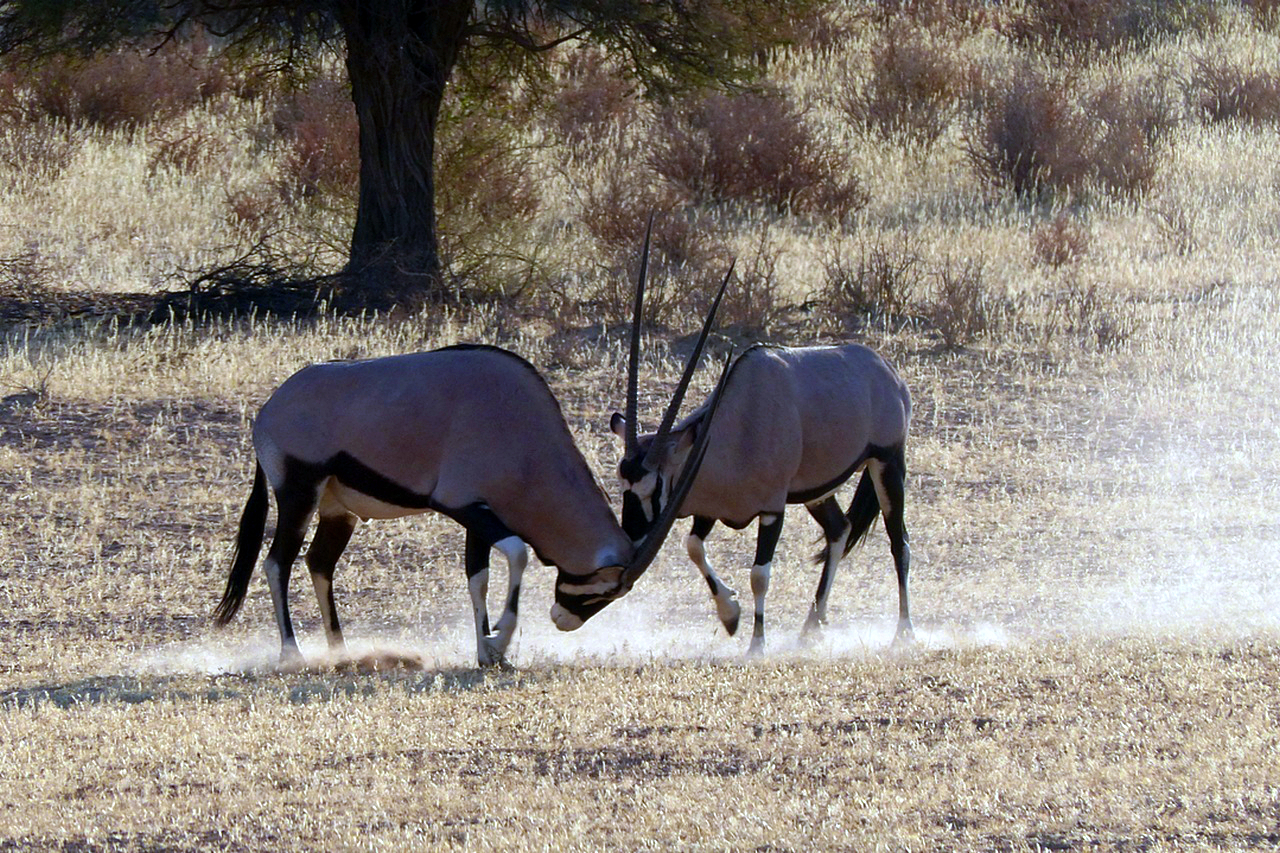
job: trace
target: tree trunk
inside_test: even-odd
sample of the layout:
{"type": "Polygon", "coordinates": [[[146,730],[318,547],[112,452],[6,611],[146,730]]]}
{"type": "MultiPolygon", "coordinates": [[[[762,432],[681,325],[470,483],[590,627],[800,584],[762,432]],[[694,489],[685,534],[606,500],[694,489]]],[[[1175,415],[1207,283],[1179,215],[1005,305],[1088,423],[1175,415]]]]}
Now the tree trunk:
{"type": "Polygon", "coordinates": [[[463,41],[472,3],[458,0],[342,0],[337,4],[347,46],[347,65],[359,127],[360,182],[358,204],[346,275],[355,289],[349,296],[371,307],[413,304],[442,294],[442,274],[436,229],[434,165],[434,144],[440,106],[463,41]]]}

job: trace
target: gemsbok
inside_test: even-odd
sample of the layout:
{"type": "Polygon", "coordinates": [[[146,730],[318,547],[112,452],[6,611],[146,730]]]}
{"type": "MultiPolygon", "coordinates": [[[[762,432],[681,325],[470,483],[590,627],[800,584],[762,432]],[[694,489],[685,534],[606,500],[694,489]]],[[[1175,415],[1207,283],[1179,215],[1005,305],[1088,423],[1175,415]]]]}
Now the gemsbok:
{"type": "Polygon", "coordinates": [[[758,519],[757,547],[750,578],[755,607],[750,653],[764,650],[764,612],[773,559],[787,504],[803,504],[822,529],[826,544],[817,559],[823,566],[815,597],[801,635],[808,635],[826,623],[829,595],[839,561],[864,537],[878,514],[883,516],[898,580],[899,614],[894,643],[908,642],[913,636],[908,597],[909,545],[904,519],[905,443],[910,413],[909,390],[890,365],[868,347],[854,345],[795,348],[757,345],[744,352],[733,364],[722,390],[717,389],[719,413],[712,422],[706,404],[664,434],[637,436],[636,408],[629,398],[626,414],[613,413],[610,428],[625,441],[618,472],[623,490],[622,527],[637,540],[670,512],[672,484],[692,448],[707,441],[703,463],[677,514],[694,518],[685,549],[708,583],[720,619],[731,636],[737,632],[741,611],[735,592],[721,581],[707,560],[704,542],[717,520],[736,530],[758,519]],[[834,492],[862,470],[849,511],[842,512],[834,492]]]}
{"type": "MultiPolygon", "coordinates": [[[[286,598],[291,567],[300,552],[312,516],[319,518],[306,558],[331,652],[345,648],[332,587],[335,565],[360,519],[401,517],[435,510],[466,528],[465,565],[474,613],[479,665],[501,664],[516,626],[521,577],[527,562],[526,542],[543,562],[558,568],[551,618],[560,630],[572,630],[631,589],[655,557],[700,464],[705,441],[692,449],[673,489],[673,506],[640,537],[627,536],[572,437],[559,405],[542,376],[525,359],[496,347],[462,345],[421,353],[306,366],[284,382],[262,407],[252,433],[257,462],[254,483],[240,522],[231,572],[214,620],[227,624],[242,605],[261,546],[268,512],[268,486],[275,496],[278,523],[264,566],[281,640],[281,661],[301,661],[286,598]],[[510,575],[505,610],[491,634],[486,605],[490,548],[496,547],[506,558],[510,575]]],[[[685,371],[693,373],[715,316],[712,306],[685,371]]],[[[669,403],[673,413],[681,403],[688,378],[669,403]]],[[[715,392],[708,407],[713,414],[720,393],[715,392]]]]}

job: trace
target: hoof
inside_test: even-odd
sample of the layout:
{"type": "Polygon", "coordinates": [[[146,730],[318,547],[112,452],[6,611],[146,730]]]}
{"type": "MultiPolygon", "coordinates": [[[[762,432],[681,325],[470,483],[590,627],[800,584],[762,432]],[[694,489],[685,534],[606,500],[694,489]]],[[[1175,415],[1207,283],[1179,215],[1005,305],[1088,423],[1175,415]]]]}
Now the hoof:
{"type": "Polygon", "coordinates": [[[757,638],[753,637],[746,654],[747,657],[753,659],[763,657],[765,650],[765,640],[761,637],[757,638]]]}
{"type": "Polygon", "coordinates": [[[900,623],[891,644],[891,649],[903,649],[908,648],[914,645],[916,641],[913,627],[909,621],[904,624],[900,623]]]}
{"type": "Polygon", "coordinates": [[[727,632],[730,636],[734,636],[736,633],[740,624],[741,608],[740,604],[736,601],[730,601],[728,606],[721,609],[720,618],[727,632]]]}
{"type": "Polygon", "coordinates": [[[479,643],[477,651],[477,665],[483,669],[508,669],[512,666],[506,661],[504,651],[491,639],[485,639],[479,643]]]}
{"type": "Polygon", "coordinates": [[[804,648],[812,648],[820,643],[823,638],[823,631],[815,624],[814,628],[806,625],[800,634],[799,641],[800,646],[804,648]]]}

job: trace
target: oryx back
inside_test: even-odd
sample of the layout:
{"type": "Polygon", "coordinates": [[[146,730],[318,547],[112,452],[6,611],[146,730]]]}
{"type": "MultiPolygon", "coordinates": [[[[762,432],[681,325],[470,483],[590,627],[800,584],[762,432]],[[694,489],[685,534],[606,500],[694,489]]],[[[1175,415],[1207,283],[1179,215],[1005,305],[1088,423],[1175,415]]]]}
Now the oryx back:
{"type": "MultiPolygon", "coordinates": [[[[901,447],[905,439],[910,407],[908,391],[891,367],[871,349],[859,346],[792,348],[757,345],[743,354],[733,366],[711,434],[705,460],[681,513],[717,518],[733,526],[744,526],[762,512],[781,513],[786,503],[811,501],[835,489],[867,461],[869,448],[901,447]]],[[[702,416],[695,410],[682,427],[702,416]]]]}
{"type": "Polygon", "coordinates": [[[291,477],[321,489],[320,514],[344,511],[363,518],[388,518],[433,510],[454,516],[472,506],[484,505],[549,563],[582,573],[595,568],[603,530],[604,538],[617,529],[608,503],[573,441],[556,400],[537,370],[514,354],[496,348],[463,346],[362,361],[321,363],[302,369],[284,383],[262,408],[254,429],[255,449],[273,489],[288,488],[291,477]]]}

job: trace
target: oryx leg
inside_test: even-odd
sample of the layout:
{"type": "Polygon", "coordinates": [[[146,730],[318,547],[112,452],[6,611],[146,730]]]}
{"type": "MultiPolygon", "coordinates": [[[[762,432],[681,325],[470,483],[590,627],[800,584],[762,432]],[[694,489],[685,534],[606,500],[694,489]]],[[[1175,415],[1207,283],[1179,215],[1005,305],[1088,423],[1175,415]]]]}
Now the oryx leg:
{"type": "Polygon", "coordinates": [[[915,638],[910,613],[908,583],[910,560],[909,539],[904,520],[905,490],[905,460],[901,450],[887,461],[871,460],[869,467],[879,500],[897,576],[899,601],[899,614],[894,644],[909,642],[915,638]]]}
{"type": "Polygon", "coordinates": [[[356,526],[357,517],[345,512],[327,515],[321,511],[316,531],[305,557],[321,612],[328,645],[331,652],[341,652],[346,649],[336,609],[332,585],[336,564],[348,543],[356,526]]]}
{"type": "Polygon", "coordinates": [[[765,641],[764,621],[765,601],[770,583],[772,562],[781,531],[783,520],[783,512],[761,514],[759,518],[756,554],[750,575],[751,587],[754,599],[754,614],[752,638],[749,648],[749,654],[759,654],[763,652],[765,641]]]}
{"type": "Polygon", "coordinates": [[[527,561],[524,543],[517,537],[484,505],[478,503],[455,516],[466,528],[465,566],[475,619],[477,643],[477,661],[480,666],[493,666],[505,663],[504,655],[515,628],[521,577],[527,561]],[[509,574],[509,592],[497,635],[491,636],[487,608],[490,556],[490,551],[495,545],[499,546],[508,560],[509,574]]]}
{"type": "Polygon", "coordinates": [[[296,640],[288,607],[288,586],[292,566],[302,548],[306,531],[317,504],[317,484],[287,479],[282,488],[276,491],[277,515],[277,527],[264,564],[264,571],[270,591],[277,624],[281,638],[281,664],[300,664],[302,659],[296,640]]]}
{"type": "Polygon", "coordinates": [[[508,593],[503,613],[498,622],[491,642],[499,660],[504,658],[517,624],[519,598],[523,573],[527,565],[528,557],[525,542],[518,537],[513,535],[497,541],[494,546],[505,556],[508,566],[508,593]]]}
{"type": "Polygon", "coordinates": [[[803,637],[813,634],[826,624],[829,597],[839,563],[845,552],[845,545],[851,532],[851,526],[835,497],[829,496],[818,503],[805,505],[811,515],[822,528],[826,544],[822,552],[823,567],[813,603],[801,632],[803,637]]]}
{"type": "Polygon", "coordinates": [[[724,584],[707,561],[704,543],[715,523],[715,519],[699,516],[695,516],[691,530],[686,539],[686,548],[689,558],[695,563],[707,584],[716,606],[718,616],[730,636],[734,635],[739,626],[741,607],[736,598],[736,592],[724,584]]]}

